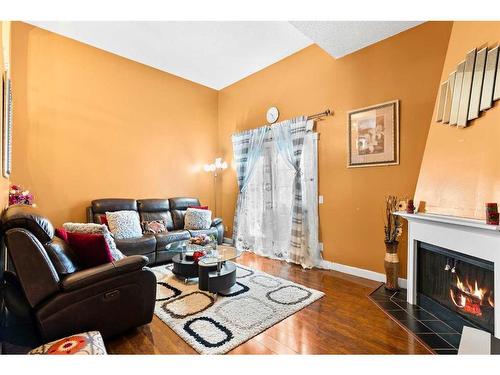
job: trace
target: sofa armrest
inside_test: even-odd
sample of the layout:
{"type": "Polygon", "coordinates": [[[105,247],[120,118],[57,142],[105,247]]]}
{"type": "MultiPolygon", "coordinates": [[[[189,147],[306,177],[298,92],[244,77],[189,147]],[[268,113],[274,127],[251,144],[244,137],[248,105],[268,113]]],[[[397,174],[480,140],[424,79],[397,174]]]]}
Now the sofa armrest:
{"type": "Polygon", "coordinates": [[[211,225],[211,228],[216,228],[217,232],[217,240],[218,244],[222,244],[224,235],[224,226],[221,218],[214,218],[211,225]]]}
{"type": "Polygon", "coordinates": [[[94,223],[94,217],[93,210],[91,206],[90,206],[86,208],[86,213],[87,223],[94,223]]]}
{"type": "Polygon", "coordinates": [[[222,218],[214,218],[212,221],[211,226],[214,227],[222,223],[222,218]]]}
{"type": "Polygon", "coordinates": [[[132,255],[134,256],[129,256],[115,262],[108,263],[70,274],[62,280],[61,285],[62,290],[69,291],[82,288],[84,287],[109,278],[129,272],[142,269],[147,263],[147,258],[140,255],[132,255]]]}

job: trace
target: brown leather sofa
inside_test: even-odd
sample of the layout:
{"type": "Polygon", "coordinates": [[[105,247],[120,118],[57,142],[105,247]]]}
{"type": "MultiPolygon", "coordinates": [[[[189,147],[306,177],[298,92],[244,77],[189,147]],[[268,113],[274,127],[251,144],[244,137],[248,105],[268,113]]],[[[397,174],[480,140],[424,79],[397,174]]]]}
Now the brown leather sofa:
{"type": "Polygon", "coordinates": [[[11,206],[2,215],[2,227],[9,256],[13,266],[13,273],[25,297],[38,328],[41,338],[45,342],[80,332],[94,330],[100,331],[103,337],[109,337],[134,327],[149,323],[152,319],[156,292],[156,280],[152,271],[145,267],[147,260],[144,256],[130,256],[118,261],[86,269],[80,268],[77,258],[68,244],[54,235],[54,229],[51,223],[32,208],[25,206],[11,206]]]}
{"type": "Polygon", "coordinates": [[[218,218],[213,219],[210,229],[204,230],[184,230],[184,216],[188,207],[193,206],[200,206],[200,201],[196,198],[179,197],[167,199],[119,199],[113,198],[93,200],[87,210],[87,222],[101,223],[100,217],[107,212],[126,210],[138,211],[141,221],[162,220],[166,223],[168,232],[156,235],[145,234],[141,237],[129,239],[115,240],[118,249],[125,255],[142,255],[147,257],[150,264],[162,263],[170,261],[174,255],[181,250],[172,244],[177,241],[184,240],[201,234],[214,235],[221,245],[224,232],[222,219],[218,218]]]}

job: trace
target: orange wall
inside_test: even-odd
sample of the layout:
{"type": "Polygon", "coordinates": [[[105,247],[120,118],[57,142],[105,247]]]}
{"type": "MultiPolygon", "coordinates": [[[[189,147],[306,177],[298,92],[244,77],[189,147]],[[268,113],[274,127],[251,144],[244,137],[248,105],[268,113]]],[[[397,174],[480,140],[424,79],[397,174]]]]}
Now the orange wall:
{"type": "MultiPolygon", "coordinates": [[[[384,197],[389,194],[413,196],[452,24],[448,22],[428,23],[336,60],[316,46],[309,47],[219,92],[89,46],[16,21],[13,25],[12,43],[14,98],[15,105],[14,118],[13,181],[33,190],[38,206],[59,226],[63,221],[84,221],[84,209],[92,199],[103,197],[166,197],[178,195],[195,195],[213,207],[213,189],[211,176],[201,171],[201,166],[221,153],[228,161],[232,159],[230,136],[233,132],[260,126],[265,123],[265,111],[273,104],[281,110],[281,119],[332,109],[335,115],[319,123],[319,188],[326,201],[320,208],[320,233],[324,246],[324,259],[383,273],[383,227],[384,197]],[[346,169],[346,111],[399,98],[401,107],[401,164],[397,166],[346,169]]],[[[222,183],[218,192],[222,200],[222,215],[231,232],[236,189],[235,170],[229,169],[222,174],[222,183]]],[[[404,275],[405,253],[401,251],[404,275]]]]}
{"type": "MultiPolygon", "coordinates": [[[[448,22],[430,22],[339,59],[334,59],[315,44],[219,92],[219,140],[222,153],[226,159],[232,160],[231,133],[264,125],[266,109],[273,105],[279,107],[281,119],[319,112],[329,107],[336,114],[320,122],[317,127],[320,134],[319,149],[319,193],[324,196],[324,204],[320,206],[320,235],[324,244],[324,259],[342,264],[382,272],[385,248],[383,233],[384,199],[387,194],[413,197],[430,121],[452,24],[448,22]],[[393,166],[346,169],[346,147],[347,111],[387,101],[400,99],[401,147],[400,166],[393,166]]],[[[231,227],[237,188],[234,169],[229,169],[223,173],[222,193],[223,199],[223,219],[231,227]]],[[[404,276],[406,253],[401,250],[404,276]]]]}
{"type": "MultiPolygon", "coordinates": [[[[435,114],[430,123],[430,129],[416,192],[416,199],[425,201],[427,212],[485,219],[485,202],[500,202],[500,114],[499,105],[497,101],[494,107],[483,113],[481,117],[471,122],[469,127],[463,129],[435,123],[435,114]]],[[[455,22],[452,31],[440,82],[445,80],[452,71],[456,69],[456,65],[465,58],[465,54],[473,48],[486,44],[490,47],[500,41],[500,22],[455,22]]]]}
{"type": "Polygon", "coordinates": [[[67,221],[81,221],[85,219],[85,209],[92,199],[107,197],[150,197],[195,196],[212,206],[213,188],[211,176],[202,171],[202,165],[215,158],[217,149],[217,91],[205,87],[115,55],[20,22],[14,22],[12,32],[13,88],[15,108],[14,113],[13,173],[10,180],[31,190],[40,209],[57,225],[67,221]]]}

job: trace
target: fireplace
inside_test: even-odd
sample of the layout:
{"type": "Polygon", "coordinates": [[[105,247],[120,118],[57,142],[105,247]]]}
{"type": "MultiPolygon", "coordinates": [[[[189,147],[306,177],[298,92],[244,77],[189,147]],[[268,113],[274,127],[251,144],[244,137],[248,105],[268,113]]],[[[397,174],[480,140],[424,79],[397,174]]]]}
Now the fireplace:
{"type": "Polygon", "coordinates": [[[494,290],[496,285],[500,285],[500,226],[488,225],[482,220],[424,213],[412,214],[401,212],[397,214],[408,220],[408,266],[406,283],[407,287],[407,302],[411,305],[417,304],[432,312],[438,318],[460,333],[465,325],[476,327],[489,332],[500,338],[500,309],[495,309],[494,290]]]}
{"type": "Polygon", "coordinates": [[[417,240],[417,298],[419,303],[424,305],[436,314],[452,320],[458,331],[465,325],[474,326],[494,334],[494,322],[495,318],[494,305],[494,263],[489,261],[423,242],[417,240]],[[450,313],[459,315],[460,319],[454,319],[450,313]]]}

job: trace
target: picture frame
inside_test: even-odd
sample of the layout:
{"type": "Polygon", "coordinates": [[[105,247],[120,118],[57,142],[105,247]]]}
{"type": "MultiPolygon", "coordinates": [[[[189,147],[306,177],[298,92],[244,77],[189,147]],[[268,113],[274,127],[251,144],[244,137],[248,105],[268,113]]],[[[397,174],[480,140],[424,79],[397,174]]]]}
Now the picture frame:
{"type": "Polygon", "coordinates": [[[347,142],[348,144],[347,167],[352,168],[376,166],[399,165],[399,99],[387,102],[354,110],[348,112],[348,121],[347,142]]]}
{"type": "Polygon", "coordinates": [[[1,149],[2,157],[2,174],[4,178],[9,178],[12,171],[12,87],[8,72],[6,71],[3,77],[3,102],[2,109],[3,107],[2,128],[2,145],[1,149]]]}

